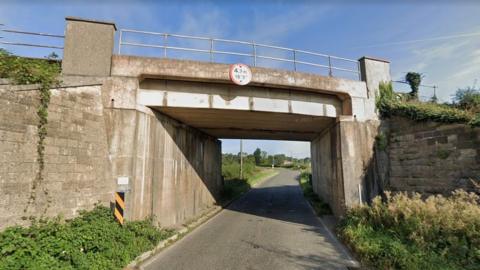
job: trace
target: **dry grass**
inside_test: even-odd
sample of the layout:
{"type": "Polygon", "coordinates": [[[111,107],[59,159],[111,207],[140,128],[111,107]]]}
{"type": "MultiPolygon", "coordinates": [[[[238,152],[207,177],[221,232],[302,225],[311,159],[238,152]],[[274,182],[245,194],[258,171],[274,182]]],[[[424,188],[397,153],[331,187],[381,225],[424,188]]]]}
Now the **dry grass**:
{"type": "Polygon", "coordinates": [[[350,210],[339,231],[342,237],[365,263],[379,269],[480,269],[480,213],[479,196],[474,193],[468,193],[462,190],[457,190],[448,197],[437,195],[422,199],[420,194],[409,195],[405,193],[400,193],[393,195],[387,192],[384,201],[378,196],[373,202],[371,206],[361,206],[350,210]]]}

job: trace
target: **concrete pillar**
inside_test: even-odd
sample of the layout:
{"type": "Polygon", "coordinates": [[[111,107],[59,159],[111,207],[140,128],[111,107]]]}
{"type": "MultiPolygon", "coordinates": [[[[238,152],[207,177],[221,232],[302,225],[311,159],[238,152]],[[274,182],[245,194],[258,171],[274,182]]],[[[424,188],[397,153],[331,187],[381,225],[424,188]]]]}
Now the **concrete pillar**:
{"type": "Polygon", "coordinates": [[[376,113],[375,104],[375,99],[378,92],[380,82],[391,82],[390,67],[390,61],[369,57],[365,56],[359,59],[361,76],[362,81],[366,82],[367,90],[367,99],[365,109],[366,119],[379,119],[376,113]]]}
{"type": "Polygon", "coordinates": [[[62,73],[68,75],[99,76],[110,76],[111,61],[114,45],[114,36],[116,29],[115,23],[100,21],[72,17],[66,17],[66,27],[65,34],[64,51],[62,63],[62,73]]]}
{"type": "Polygon", "coordinates": [[[374,97],[377,91],[378,91],[378,87],[380,82],[391,82],[390,67],[390,63],[389,61],[376,58],[368,57],[365,56],[359,59],[360,65],[361,77],[362,81],[366,81],[369,98],[374,97]]]}

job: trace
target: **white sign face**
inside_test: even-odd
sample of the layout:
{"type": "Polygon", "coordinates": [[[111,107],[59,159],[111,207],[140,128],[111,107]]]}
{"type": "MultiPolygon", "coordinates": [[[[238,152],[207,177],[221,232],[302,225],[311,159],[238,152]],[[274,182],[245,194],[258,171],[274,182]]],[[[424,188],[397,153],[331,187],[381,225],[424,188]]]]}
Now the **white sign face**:
{"type": "Polygon", "coordinates": [[[129,181],[129,178],[124,176],[120,177],[118,177],[117,180],[117,184],[120,185],[128,185],[129,181]]]}
{"type": "Polygon", "coordinates": [[[231,81],[238,85],[246,85],[251,81],[252,77],[252,73],[250,69],[247,65],[243,64],[234,64],[230,66],[230,70],[229,74],[231,81]]]}

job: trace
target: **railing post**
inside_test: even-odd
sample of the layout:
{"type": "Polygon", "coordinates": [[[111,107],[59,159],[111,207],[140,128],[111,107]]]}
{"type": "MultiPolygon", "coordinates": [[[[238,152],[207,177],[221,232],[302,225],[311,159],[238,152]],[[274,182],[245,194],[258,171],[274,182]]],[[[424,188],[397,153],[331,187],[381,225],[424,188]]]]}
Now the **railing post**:
{"type": "Polygon", "coordinates": [[[296,51],[294,48],[293,52],[293,56],[294,70],[295,72],[297,70],[296,65],[296,51]]]}
{"type": "Polygon", "coordinates": [[[213,54],[214,40],[212,39],[210,39],[210,62],[213,62],[213,54]]]}
{"type": "Polygon", "coordinates": [[[123,31],[121,30],[120,29],[119,35],[119,39],[118,50],[118,54],[121,54],[122,36],[123,31]]]}
{"type": "Polygon", "coordinates": [[[360,61],[357,61],[357,68],[358,72],[359,80],[362,81],[362,75],[361,70],[360,61]]]}
{"type": "Polygon", "coordinates": [[[253,48],[254,67],[256,67],[256,46],[255,42],[252,42],[253,48]]]}
{"type": "Polygon", "coordinates": [[[168,57],[167,56],[167,38],[168,34],[164,34],[164,58],[168,57]]]}
{"type": "Polygon", "coordinates": [[[332,77],[333,75],[332,71],[331,58],[332,57],[328,56],[328,60],[329,70],[329,76],[332,77]]]}

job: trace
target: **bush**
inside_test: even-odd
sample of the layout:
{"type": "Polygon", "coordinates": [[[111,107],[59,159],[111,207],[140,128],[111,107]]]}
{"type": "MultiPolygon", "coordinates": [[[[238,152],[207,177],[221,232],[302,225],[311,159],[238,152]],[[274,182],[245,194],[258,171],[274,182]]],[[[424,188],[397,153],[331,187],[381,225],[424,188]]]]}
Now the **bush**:
{"type": "Polygon", "coordinates": [[[452,193],[452,197],[444,197],[440,195],[431,196],[424,200],[419,194],[409,196],[405,193],[401,193],[391,196],[387,192],[385,202],[378,197],[374,199],[371,206],[360,206],[349,210],[339,229],[339,234],[345,241],[357,254],[363,262],[378,269],[480,269],[480,212],[479,197],[473,193],[468,193],[460,190],[452,193]]]}
{"type": "Polygon", "coordinates": [[[169,230],[160,230],[152,225],[151,220],[128,222],[123,226],[119,225],[114,219],[110,209],[102,206],[97,206],[90,212],[83,211],[78,218],[62,223],[60,219],[34,221],[31,227],[11,227],[0,233],[0,269],[121,269],[142,253],[153,248],[158,242],[170,236],[173,232],[169,230]]]}
{"type": "Polygon", "coordinates": [[[377,108],[382,117],[399,116],[405,117],[417,121],[431,121],[447,123],[459,123],[468,124],[474,127],[479,126],[478,115],[476,115],[470,111],[463,110],[450,105],[445,104],[427,103],[415,101],[409,101],[405,99],[403,95],[398,94],[394,92],[391,83],[387,84],[381,83],[379,89],[379,94],[376,101],[377,108]]]}
{"type": "MultiPolygon", "coordinates": [[[[240,178],[240,159],[237,155],[227,154],[222,155],[222,175],[225,180],[236,179],[240,178]]],[[[243,178],[247,179],[255,174],[256,170],[255,162],[255,158],[252,156],[248,156],[243,158],[243,178]]]]}
{"type": "Polygon", "coordinates": [[[465,89],[458,89],[454,97],[454,101],[455,101],[459,108],[476,113],[480,113],[480,90],[474,88],[468,87],[465,89]]]}

